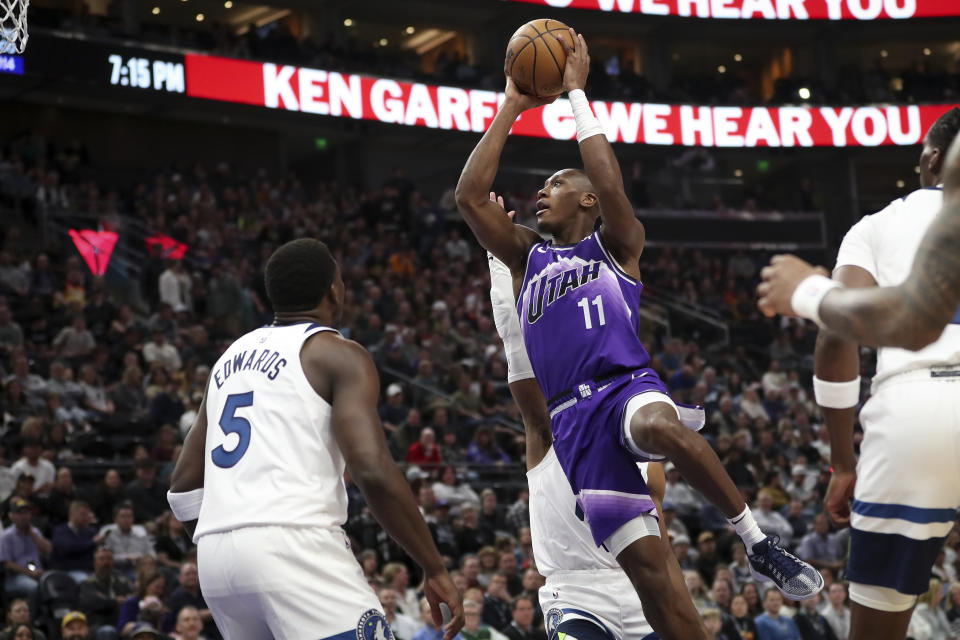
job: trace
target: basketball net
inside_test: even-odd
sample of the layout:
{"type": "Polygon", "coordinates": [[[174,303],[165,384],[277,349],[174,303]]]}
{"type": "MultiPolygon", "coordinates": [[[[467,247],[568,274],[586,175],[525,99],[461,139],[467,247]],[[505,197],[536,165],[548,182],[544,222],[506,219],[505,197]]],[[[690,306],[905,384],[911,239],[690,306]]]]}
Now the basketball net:
{"type": "Polygon", "coordinates": [[[0,0],[0,55],[10,55],[19,54],[24,51],[28,39],[27,20],[27,8],[30,0],[0,0]]]}

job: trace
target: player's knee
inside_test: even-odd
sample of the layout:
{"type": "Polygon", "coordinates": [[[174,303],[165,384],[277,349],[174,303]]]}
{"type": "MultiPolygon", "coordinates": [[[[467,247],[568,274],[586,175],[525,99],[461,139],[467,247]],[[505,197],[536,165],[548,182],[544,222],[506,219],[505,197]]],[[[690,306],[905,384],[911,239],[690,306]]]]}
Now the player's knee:
{"type": "Polygon", "coordinates": [[[631,434],[638,447],[642,450],[664,455],[668,455],[678,448],[684,429],[677,419],[660,412],[644,415],[637,412],[631,421],[631,434]]]}

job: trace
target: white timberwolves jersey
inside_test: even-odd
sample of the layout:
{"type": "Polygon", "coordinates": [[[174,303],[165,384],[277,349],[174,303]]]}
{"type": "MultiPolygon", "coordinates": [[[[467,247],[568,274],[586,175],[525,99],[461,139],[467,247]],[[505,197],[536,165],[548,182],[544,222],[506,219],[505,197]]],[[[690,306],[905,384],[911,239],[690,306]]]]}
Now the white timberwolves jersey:
{"type": "MultiPolygon", "coordinates": [[[[621,567],[613,556],[604,548],[596,546],[591,532],[553,449],[552,445],[541,462],[527,472],[532,543],[538,571],[546,577],[556,572],[610,570],[621,571],[621,567]]],[[[638,463],[645,481],[647,477],[647,463],[638,463]]]]}
{"type": "Polygon", "coordinates": [[[244,335],[232,344],[213,367],[207,390],[206,406],[207,430],[205,448],[204,497],[194,539],[208,534],[252,526],[337,527],[346,522],[347,498],[343,481],[344,461],[331,432],[331,406],[314,391],[304,375],[299,355],[305,340],[318,332],[334,330],[310,322],[291,325],[262,327],[244,335]]]}
{"type": "MultiPolygon", "coordinates": [[[[836,267],[850,265],[861,267],[870,273],[881,287],[901,285],[909,275],[922,238],[942,206],[943,193],[941,187],[918,190],[892,203],[878,213],[866,216],[849,230],[839,250],[836,267]]],[[[960,312],[953,322],[949,324],[936,342],[917,352],[896,348],[883,347],[878,350],[877,372],[874,381],[874,385],[898,373],[940,364],[960,363],[960,312]]]]}

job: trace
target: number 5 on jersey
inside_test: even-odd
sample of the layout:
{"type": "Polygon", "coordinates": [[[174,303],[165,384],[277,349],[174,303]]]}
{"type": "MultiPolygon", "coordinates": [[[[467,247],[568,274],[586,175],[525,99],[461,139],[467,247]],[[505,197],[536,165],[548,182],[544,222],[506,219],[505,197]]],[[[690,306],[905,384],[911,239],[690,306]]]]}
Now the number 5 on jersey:
{"type": "Polygon", "coordinates": [[[251,424],[247,419],[235,415],[238,408],[253,406],[253,390],[245,393],[232,394],[228,396],[219,422],[219,426],[225,435],[237,434],[239,438],[237,445],[229,451],[221,445],[213,449],[211,456],[213,463],[222,468],[230,468],[237,464],[247,451],[250,442],[251,432],[251,424]]]}

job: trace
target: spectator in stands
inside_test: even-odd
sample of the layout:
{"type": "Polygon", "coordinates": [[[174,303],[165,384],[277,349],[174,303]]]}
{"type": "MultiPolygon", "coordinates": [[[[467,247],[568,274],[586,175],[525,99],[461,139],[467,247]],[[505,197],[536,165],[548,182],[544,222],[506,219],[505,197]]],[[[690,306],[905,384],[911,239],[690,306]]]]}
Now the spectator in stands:
{"type": "Polygon", "coordinates": [[[839,640],[829,623],[818,610],[822,598],[819,593],[801,603],[801,610],[793,617],[800,633],[802,640],[839,640]]]}
{"type": "Polygon", "coordinates": [[[169,629],[174,626],[181,610],[185,607],[192,607],[196,609],[202,622],[204,634],[210,637],[219,635],[212,615],[201,592],[197,564],[190,562],[185,562],[180,568],[178,577],[179,585],[166,600],[167,616],[164,628],[169,629]]]}
{"type": "Polygon", "coordinates": [[[826,514],[821,513],[814,516],[813,531],[805,536],[801,542],[799,550],[799,556],[816,568],[826,567],[838,572],[844,566],[843,560],[846,554],[846,546],[836,535],[829,532],[829,522],[826,514]]]}
{"type": "Polygon", "coordinates": [[[387,402],[380,407],[379,412],[381,420],[385,429],[389,432],[395,431],[405,420],[409,412],[410,408],[404,404],[403,388],[401,384],[395,382],[388,385],[385,395],[387,402]]]}
{"type": "Polygon", "coordinates": [[[783,545],[789,547],[791,543],[793,529],[789,523],[780,513],[773,510],[773,498],[771,493],[766,490],[762,490],[758,493],[757,508],[754,512],[754,516],[757,523],[760,528],[765,535],[779,535],[783,545]]]}
{"type": "Polygon", "coordinates": [[[45,640],[44,634],[34,627],[32,623],[32,611],[27,601],[22,598],[14,598],[9,603],[7,607],[6,624],[0,632],[0,637],[13,639],[17,639],[17,633],[23,626],[32,634],[26,637],[45,640]]]}
{"type": "Polygon", "coordinates": [[[160,572],[146,573],[139,579],[133,596],[129,597],[121,606],[118,616],[117,625],[122,637],[136,638],[135,628],[144,615],[155,618],[157,613],[162,613],[164,609],[162,602],[166,584],[164,575],[160,572]]]}
{"type": "MultiPolygon", "coordinates": [[[[501,551],[498,560],[498,572],[507,577],[507,589],[512,599],[523,592],[523,588],[522,580],[518,574],[518,564],[516,555],[512,548],[501,551]]],[[[503,546],[498,541],[498,546],[503,546]]]]}
{"type": "Polygon", "coordinates": [[[716,539],[713,533],[709,531],[704,531],[699,534],[697,541],[698,550],[698,556],[695,564],[698,572],[704,584],[713,584],[714,579],[719,560],[716,548],[716,539]]]}
{"type": "Polygon", "coordinates": [[[94,553],[94,572],[80,584],[78,602],[79,608],[87,613],[91,626],[95,629],[106,627],[112,629],[118,618],[119,609],[132,593],[132,585],[114,567],[114,554],[109,548],[101,547],[94,553]]]}
{"type": "Polygon", "coordinates": [[[99,522],[105,522],[113,519],[115,507],[119,504],[127,500],[126,491],[122,484],[119,472],[115,469],[108,469],[104,475],[103,481],[91,491],[91,499],[90,503],[99,522]]]}
{"type": "Polygon", "coordinates": [[[126,488],[126,495],[134,510],[142,520],[153,520],[169,509],[166,496],[168,485],[156,479],[156,463],[150,458],[137,461],[135,465],[136,477],[126,488]]]}
{"type": "Polygon", "coordinates": [[[39,603],[37,591],[42,570],[41,555],[48,555],[52,550],[52,545],[46,540],[38,529],[32,526],[32,505],[27,501],[19,497],[11,500],[9,517],[12,523],[0,536],[0,561],[3,561],[5,570],[5,592],[26,597],[31,609],[37,612],[39,603]]]}
{"type": "Polygon", "coordinates": [[[509,626],[502,632],[512,640],[546,640],[546,635],[543,630],[533,626],[535,611],[533,600],[527,595],[518,595],[511,601],[511,612],[512,620],[509,626]]]}
{"type": "Polygon", "coordinates": [[[0,355],[5,355],[11,351],[14,347],[20,347],[23,343],[23,331],[21,326],[12,319],[9,307],[5,304],[0,304],[0,355]]]}
{"type": "Polygon", "coordinates": [[[702,612],[701,617],[704,628],[707,633],[707,640],[731,640],[729,636],[723,631],[723,618],[722,614],[718,609],[712,608],[708,608],[702,612]]]}
{"type": "Polygon", "coordinates": [[[54,485],[49,495],[40,505],[44,514],[51,523],[62,523],[69,519],[69,510],[73,502],[81,498],[80,494],[73,484],[72,473],[68,467],[62,467],[56,471],[54,485]]]}
{"type": "Polygon", "coordinates": [[[394,562],[386,565],[383,570],[383,578],[387,586],[392,587],[396,594],[397,598],[397,608],[400,612],[412,617],[418,614],[419,610],[419,599],[417,595],[416,589],[409,586],[409,572],[406,566],[398,562],[394,562]]]}
{"type": "Polygon", "coordinates": [[[99,535],[105,538],[104,546],[113,552],[115,565],[129,577],[133,575],[134,568],[138,560],[144,556],[155,557],[155,551],[144,527],[140,525],[134,524],[134,508],[130,502],[122,502],[115,507],[113,524],[106,525],[100,531],[99,535]]]}
{"type": "MultiPolygon", "coordinates": [[[[478,555],[471,553],[466,553],[461,557],[460,566],[460,571],[466,583],[467,588],[486,587],[489,585],[489,578],[486,584],[481,585],[480,580],[480,574],[481,568],[478,555]]],[[[489,577],[492,578],[492,572],[489,577]]]]}
{"type": "Polygon", "coordinates": [[[93,513],[86,502],[77,500],[70,503],[68,522],[54,528],[52,538],[53,555],[50,568],[68,572],[78,585],[87,578],[94,568],[94,549],[103,542],[103,538],[97,534],[93,513]]]}
{"type": "MultiPolygon", "coordinates": [[[[435,623],[432,616],[430,605],[424,597],[419,604],[419,619],[422,625],[414,635],[412,640],[443,640],[444,636],[443,626],[435,623]]],[[[462,640],[462,636],[458,633],[455,637],[455,640],[462,640]]]]}
{"type": "Polygon", "coordinates": [[[114,413],[115,407],[112,399],[108,396],[105,388],[96,370],[92,365],[87,364],[82,366],[80,371],[81,379],[80,385],[83,395],[82,404],[84,408],[96,413],[107,415],[114,413]]]}
{"type": "MultiPolygon", "coordinates": [[[[35,481],[32,475],[28,473],[22,473],[17,476],[10,495],[3,501],[2,514],[9,516],[11,509],[11,502],[18,498],[29,501],[33,494],[33,488],[35,485],[35,481]]],[[[12,471],[9,475],[13,476],[12,471]]]]}
{"type": "Polygon", "coordinates": [[[493,430],[487,426],[479,426],[474,432],[474,437],[467,449],[466,457],[467,461],[473,464],[495,465],[501,465],[509,462],[509,458],[505,452],[495,443],[493,436],[493,430]]]}
{"type": "Polygon", "coordinates": [[[192,540],[186,532],[182,523],[174,517],[170,511],[166,511],[158,520],[158,524],[154,547],[157,554],[157,561],[161,566],[179,569],[180,565],[186,558],[192,547],[192,540]]]}
{"type": "Polygon", "coordinates": [[[11,466],[11,470],[16,477],[22,474],[28,474],[34,478],[34,495],[41,497],[48,495],[54,484],[56,473],[56,469],[50,461],[40,457],[42,450],[41,442],[37,439],[30,439],[24,441],[22,448],[22,456],[11,466]]]}
{"type": "Polygon", "coordinates": [[[730,610],[731,620],[738,634],[745,640],[750,638],[757,640],[757,631],[753,616],[750,612],[746,597],[741,594],[736,594],[731,599],[730,610]]]}
{"type": "Polygon", "coordinates": [[[397,640],[412,640],[418,628],[415,618],[409,616],[397,610],[397,593],[391,586],[382,586],[378,591],[378,596],[385,615],[390,628],[397,640]]]}
{"type": "Polygon", "coordinates": [[[682,516],[690,516],[698,513],[702,504],[702,500],[698,495],[681,477],[679,471],[673,463],[668,461],[664,466],[666,481],[664,496],[664,501],[672,504],[682,516]]]}
{"type": "Polygon", "coordinates": [[[464,608],[464,626],[460,633],[464,640],[506,640],[507,636],[501,633],[495,629],[485,624],[481,624],[482,607],[480,603],[472,599],[464,600],[463,606],[464,608]]]}
{"type": "Polygon", "coordinates": [[[915,625],[914,620],[921,621],[931,629],[931,640],[940,640],[941,638],[951,640],[957,636],[952,630],[950,623],[945,612],[940,605],[943,599],[943,583],[935,578],[930,578],[928,591],[920,596],[912,616],[911,625],[915,625]]]}
{"type": "Polygon", "coordinates": [[[96,342],[92,333],[88,330],[85,317],[79,313],[73,317],[72,324],[61,330],[52,343],[57,355],[74,363],[78,363],[83,359],[88,358],[96,347],[96,342]]]}
{"type": "Polygon", "coordinates": [[[200,635],[204,628],[201,618],[200,612],[193,606],[184,606],[176,617],[176,622],[172,637],[176,640],[204,640],[204,636],[200,635]]]}
{"type": "Polygon", "coordinates": [[[770,361],[769,367],[762,377],[761,384],[765,395],[771,391],[782,393],[786,391],[788,383],[788,376],[781,368],[780,360],[774,359],[770,361]]]}
{"type": "Polygon", "coordinates": [[[492,488],[486,487],[481,493],[480,499],[481,509],[479,516],[482,525],[495,532],[500,531],[507,531],[509,528],[506,518],[505,511],[499,506],[496,492],[492,488]]]}
{"type": "Polygon", "coordinates": [[[796,625],[793,620],[780,614],[783,603],[783,597],[777,589],[773,588],[767,590],[763,600],[764,613],[756,618],[757,640],[802,640],[796,625]]]}
{"type": "Polygon", "coordinates": [[[62,640],[89,640],[89,635],[90,631],[86,616],[80,611],[71,611],[65,615],[61,621],[61,634],[62,640]]]}
{"type": "Polygon", "coordinates": [[[508,507],[506,517],[508,523],[511,528],[518,530],[521,528],[530,526],[529,511],[529,490],[525,487],[521,487],[518,492],[516,500],[508,507]]]}
{"type": "Polygon", "coordinates": [[[483,600],[482,619],[484,623],[501,632],[505,630],[512,622],[511,607],[511,597],[507,589],[508,577],[498,572],[492,576],[489,586],[483,600]]]}
{"type": "Polygon", "coordinates": [[[701,612],[709,608],[711,604],[702,579],[696,570],[685,570],[683,573],[684,580],[689,594],[695,607],[701,612]]]}
{"type": "Polygon", "coordinates": [[[421,430],[418,441],[412,444],[408,449],[406,455],[406,460],[408,463],[415,464],[425,469],[437,469],[443,462],[440,456],[439,449],[436,443],[436,438],[434,430],[430,427],[426,427],[421,430]]]}
{"type": "Polygon", "coordinates": [[[444,466],[440,473],[440,480],[436,482],[432,486],[436,499],[450,503],[458,504],[467,501],[473,502],[480,505],[480,498],[472,488],[468,485],[460,482],[455,468],[451,466],[444,466]]]}
{"type": "Polygon", "coordinates": [[[847,590],[843,582],[833,582],[828,589],[827,602],[821,609],[821,613],[832,629],[838,640],[845,640],[849,637],[851,622],[851,613],[846,604],[847,590]]]}
{"type": "Polygon", "coordinates": [[[192,304],[191,289],[192,285],[190,277],[183,268],[182,260],[171,260],[168,264],[167,269],[162,272],[158,279],[159,301],[168,305],[173,309],[180,307],[190,309],[192,304]]]}
{"type": "Polygon", "coordinates": [[[144,361],[148,364],[159,363],[165,367],[168,371],[176,371],[180,369],[182,364],[180,355],[176,347],[168,341],[163,330],[157,328],[152,331],[152,340],[144,344],[143,349],[143,355],[144,361]]]}
{"type": "Polygon", "coordinates": [[[714,606],[724,613],[729,613],[732,594],[732,586],[726,578],[716,577],[712,583],[709,595],[709,599],[714,606]]]}
{"type": "Polygon", "coordinates": [[[145,417],[148,405],[146,396],[142,386],[143,371],[137,366],[129,366],[124,370],[121,383],[113,389],[111,396],[116,413],[131,417],[134,421],[138,421],[145,417]]]}
{"type": "Polygon", "coordinates": [[[458,546],[461,552],[470,553],[475,553],[485,546],[494,544],[495,538],[494,532],[480,523],[478,509],[476,503],[468,501],[461,504],[459,508],[462,521],[462,527],[457,536],[458,546]]]}
{"type": "Polygon", "coordinates": [[[695,570],[696,556],[696,552],[690,551],[690,539],[685,535],[681,534],[674,537],[672,541],[672,548],[675,556],[681,569],[685,571],[690,570],[695,570]]]}

